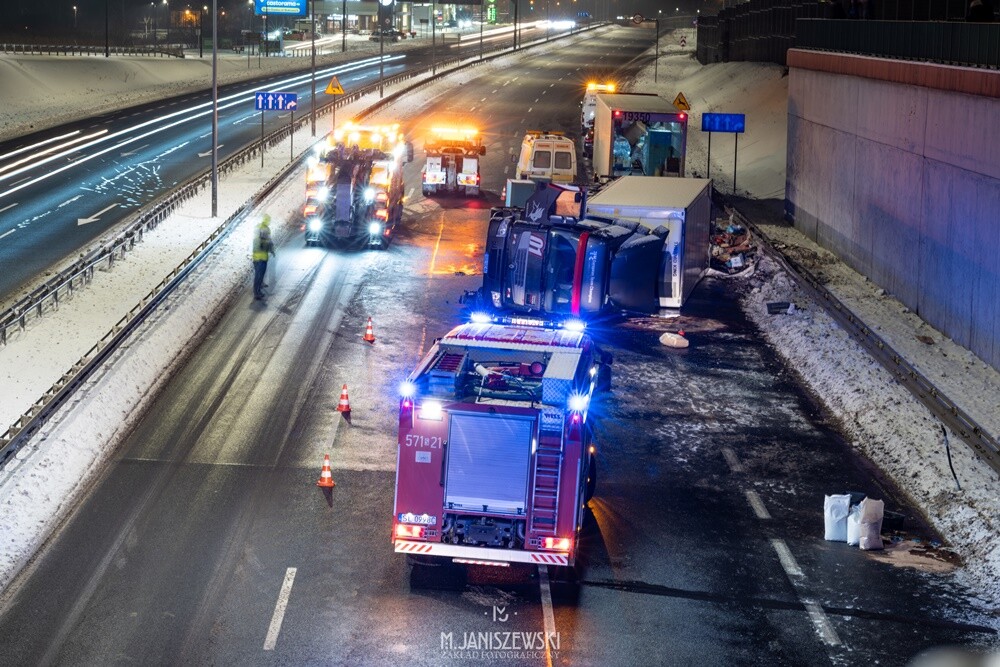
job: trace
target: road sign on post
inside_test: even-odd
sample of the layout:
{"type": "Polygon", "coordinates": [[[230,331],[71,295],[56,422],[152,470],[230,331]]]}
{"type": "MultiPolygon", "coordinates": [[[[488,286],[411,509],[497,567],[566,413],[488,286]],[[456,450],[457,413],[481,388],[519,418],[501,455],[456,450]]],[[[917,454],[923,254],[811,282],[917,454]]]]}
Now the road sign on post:
{"type": "MultiPolygon", "coordinates": [[[[331,95],[341,95],[345,94],[344,88],[335,74],[331,79],[325,90],[325,93],[331,95]]],[[[331,125],[332,129],[336,129],[336,99],[331,106],[332,111],[331,114],[331,125]]]]}
{"type": "MultiPolygon", "coordinates": [[[[256,111],[261,111],[261,166],[264,167],[264,111],[291,111],[290,130],[290,141],[293,141],[292,125],[294,120],[294,111],[297,107],[297,94],[289,92],[257,91],[254,97],[256,111]]],[[[292,159],[294,158],[293,142],[291,145],[292,159]]]]}
{"type": "Polygon", "coordinates": [[[708,158],[707,171],[710,178],[711,132],[726,132],[735,134],[734,157],[734,175],[733,194],[736,195],[736,170],[738,150],[738,135],[745,132],[745,114],[705,113],[702,117],[702,131],[709,132],[708,145],[708,158]]]}
{"type": "Polygon", "coordinates": [[[283,111],[297,108],[297,94],[289,92],[279,92],[259,91],[255,93],[255,110],[260,111],[283,111]]]}

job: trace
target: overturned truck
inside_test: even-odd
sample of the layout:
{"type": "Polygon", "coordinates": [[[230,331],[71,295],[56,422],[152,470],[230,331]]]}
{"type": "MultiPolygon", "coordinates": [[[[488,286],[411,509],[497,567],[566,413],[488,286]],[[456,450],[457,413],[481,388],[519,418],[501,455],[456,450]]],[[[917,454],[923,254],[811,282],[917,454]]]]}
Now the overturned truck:
{"type": "Polygon", "coordinates": [[[474,307],[548,318],[589,318],[623,312],[651,313],[680,308],[709,266],[709,223],[711,215],[711,181],[706,179],[663,179],[630,175],[617,180],[591,198],[573,188],[549,185],[529,198],[523,207],[505,207],[492,209],[486,244],[483,286],[476,295],[474,307]]]}

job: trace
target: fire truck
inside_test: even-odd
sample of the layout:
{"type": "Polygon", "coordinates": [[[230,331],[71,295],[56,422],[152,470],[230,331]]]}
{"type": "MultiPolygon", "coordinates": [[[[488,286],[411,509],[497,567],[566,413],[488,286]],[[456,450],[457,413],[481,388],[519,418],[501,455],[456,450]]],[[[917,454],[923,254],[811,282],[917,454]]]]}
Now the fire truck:
{"type": "Polygon", "coordinates": [[[401,388],[393,532],[394,552],[407,554],[415,564],[532,565],[572,566],[576,559],[586,502],[594,493],[596,481],[595,448],[587,415],[596,392],[609,387],[611,359],[574,323],[538,328],[533,321],[501,323],[483,315],[439,338],[401,388]]]}
{"type": "Polygon", "coordinates": [[[386,248],[402,215],[404,190],[402,168],[404,158],[412,161],[412,146],[406,142],[398,125],[370,126],[349,123],[336,129],[307,161],[306,178],[306,201],[303,209],[306,245],[321,245],[345,248],[369,247],[386,248]]]}
{"type": "Polygon", "coordinates": [[[485,155],[485,148],[476,128],[437,127],[432,129],[425,141],[426,162],[422,172],[422,191],[424,196],[444,192],[476,196],[480,196],[480,157],[485,155]]]}

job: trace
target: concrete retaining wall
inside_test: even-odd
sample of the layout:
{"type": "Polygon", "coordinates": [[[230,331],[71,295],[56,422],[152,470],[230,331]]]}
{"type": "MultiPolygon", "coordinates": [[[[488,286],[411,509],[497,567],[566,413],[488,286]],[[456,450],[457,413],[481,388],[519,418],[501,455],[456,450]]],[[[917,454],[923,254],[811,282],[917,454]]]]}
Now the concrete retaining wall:
{"type": "MultiPolygon", "coordinates": [[[[892,63],[885,68],[875,59],[835,54],[810,53],[796,58],[789,50],[788,131],[786,185],[786,211],[799,230],[844,259],[850,266],[893,294],[923,319],[1000,370],[1000,123],[1000,97],[993,93],[995,81],[977,82],[974,88],[954,89],[958,77],[942,77],[941,66],[921,63],[892,63]]],[[[1000,73],[983,71],[982,76],[1000,78],[1000,73]]]]}

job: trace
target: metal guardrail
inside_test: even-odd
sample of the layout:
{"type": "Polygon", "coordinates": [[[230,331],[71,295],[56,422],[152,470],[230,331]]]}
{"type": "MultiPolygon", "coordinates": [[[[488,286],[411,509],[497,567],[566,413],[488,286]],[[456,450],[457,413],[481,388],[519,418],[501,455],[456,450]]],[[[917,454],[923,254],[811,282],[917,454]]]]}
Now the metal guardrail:
{"type": "MultiPolygon", "coordinates": [[[[306,153],[288,164],[221,226],[126,315],[0,437],[0,467],[37,432],[46,421],[107,357],[229,232],[238,221],[307,158],[306,153]]],[[[28,316],[42,317],[47,307],[57,309],[61,292],[65,297],[90,281],[97,266],[106,262],[110,268],[118,257],[132,248],[146,230],[154,228],[181,203],[192,197],[210,181],[210,170],[206,170],[138,213],[122,232],[109,244],[65,270],[0,315],[0,342],[6,342],[8,328],[17,327],[23,330],[28,316]]],[[[258,152],[279,142],[310,121],[310,114],[305,114],[292,124],[251,143],[218,165],[223,173],[257,156],[258,152]]],[[[317,107],[317,113],[348,104],[383,87],[428,74],[430,67],[389,77],[317,107]]],[[[435,64],[435,68],[451,68],[436,75],[442,76],[485,62],[486,58],[470,57],[448,59],[435,64]]],[[[416,87],[412,86],[384,97],[360,114],[359,119],[367,116],[416,87]]],[[[493,49],[492,57],[507,55],[507,49],[502,46],[493,49]]]]}
{"type": "Polygon", "coordinates": [[[839,300],[814,276],[806,269],[774,248],[770,243],[765,234],[720,195],[718,198],[740,223],[753,231],[764,252],[782,266],[826,311],[835,321],[921,403],[936,417],[957,435],[996,472],[1000,474],[1000,443],[938,388],[918,371],[856,315],[839,300]]]}
{"type": "MultiPolygon", "coordinates": [[[[98,45],[49,45],[6,43],[0,43],[0,52],[5,53],[28,55],[60,55],[105,56],[105,47],[98,45]]],[[[110,55],[123,56],[139,56],[172,57],[184,58],[183,47],[175,45],[168,45],[156,46],[144,45],[140,46],[111,46],[106,50],[110,55]]]]}

